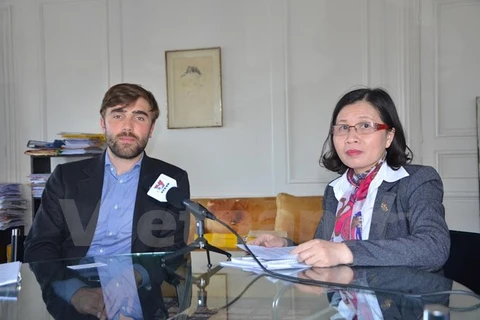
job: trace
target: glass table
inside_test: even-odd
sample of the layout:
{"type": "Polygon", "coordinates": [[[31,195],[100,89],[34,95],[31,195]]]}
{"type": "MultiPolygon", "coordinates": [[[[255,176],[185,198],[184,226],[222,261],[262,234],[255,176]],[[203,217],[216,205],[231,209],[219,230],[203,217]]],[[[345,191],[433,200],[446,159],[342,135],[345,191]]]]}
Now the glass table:
{"type": "MultiPolygon", "coordinates": [[[[421,319],[425,308],[432,305],[449,313],[450,319],[480,319],[480,299],[465,287],[436,273],[430,273],[407,268],[352,268],[344,266],[332,268],[312,268],[304,270],[291,270],[282,273],[291,275],[293,282],[266,274],[258,274],[234,268],[221,267],[218,261],[225,261],[225,256],[212,253],[213,268],[208,269],[205,252],[200,250],[170,260],[167,254],[139,254],[39,262],[22,265],[21,272],[22,280],[18,286],[0,289],[0,319],[97,319],[98,314],[110,319],[327,319],[350,319],[356,312],[360,317],[374,319],[421,319]]],[[[244,254],[240,252],[233,252],[234,256],[244,254]]]]}

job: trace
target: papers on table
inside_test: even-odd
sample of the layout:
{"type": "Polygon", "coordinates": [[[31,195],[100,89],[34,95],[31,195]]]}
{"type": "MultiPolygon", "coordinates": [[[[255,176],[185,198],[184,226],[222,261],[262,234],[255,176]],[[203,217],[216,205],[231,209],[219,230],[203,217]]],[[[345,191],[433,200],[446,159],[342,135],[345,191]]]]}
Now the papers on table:
{"type": "MultiPolygon", "coordinates": [[[[260,262],[266,269],[271,270],[299,269],[309,268],[309,266],[303,263],[299,263],[296,259],[288,259],[272,260],[258,259],[260,262]]],[[[260,266],[252,257],[246,256],[247,257],[232,258],[231,261],[223,261],[219,264],[226,267],[233,267],[240,268],[245,271],[264,271],[260,266]]]]}
{"type": "Polygon", "coordinates": [[[84,269],[102,267],[107,266],[107,264],[99,262],[94,262],[96,263],[91,263],[75,265],[66,266],[69,268],[73,270],[77,270],[84,269]]]}
{"type": "Polygon", "coordinates": [[[15,284],[19,281],[20,276],[20,272],[21,262],[18,261],[14,262],[0,264],[0,286],[15,284]]]}
{"type": "MultiPolygon", "coordinates": [[[[267,260],[293,259],[296,261],[297,256],[290,253],[296,246],[278,247],[268,247],[253,245],[248,245],[248,247],[257,258],[261,258],[267,260]]],[[[240,244],[236,245],[241,249],[247,251],[245,245],[240,244]]]]}
{"type": "MultiPolygon", "coordinates": [[[[249,245],[248,247],[266,269],[271,270],[305,269],[310,267],[304,263],[298,263],[296,255],[289,253],[296,247],[284,247],[270,248],[259,246],[249,245]]],[[[263,270],[253,257],[249,256],[233,258],[230,261],[220,262],[221,265],[227,267],[233,267],[240,268],[243,270],[257,272],[263,270]]],[[[244,250],[246,250],[244,245],[239,244],[238,247],[244,250]]]]}

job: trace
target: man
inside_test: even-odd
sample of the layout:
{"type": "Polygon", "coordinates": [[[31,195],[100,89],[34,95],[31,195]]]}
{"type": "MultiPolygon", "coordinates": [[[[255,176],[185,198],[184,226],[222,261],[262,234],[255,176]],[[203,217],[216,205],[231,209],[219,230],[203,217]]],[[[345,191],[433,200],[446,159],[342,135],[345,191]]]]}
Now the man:
{"type": "MultiPolygon", "coordinates": [[[[123,83],[111,87],[104,96],[100,111],[101,116],[100,125],[105,135],[108,147],[101,156],[80,161],[58,165],[47,182],[40,207],[36,215],[31,229],[25,241],[25,262],[80,257],[108,256],[129,253],[160,251],[173,251],[184,246],[188,235],[189,218],[187,212],[182,212],[165,202],[161,202],[146,194],[161,174],[175,180],[178,187],[189,195],[189,184],[187,172],[173,165],[147,156],[144,150],[153,132],[159,113],[158,105],[152,93],[138,85],[123,83]]],[[[83,283],[62,285],[62,294],[64,299],[72,303],[79,312],[96,314],[94,310],[79,310],[75,304],[82,292],[83,283]]],[[[42,275],[41,279],[36,277],[43,289],[57,279],[56,270],[38,272],[42,275]]],[[[138,284],[143,284],[148,276],[144,268],[135,269],[135,279],[138,284]]]]}

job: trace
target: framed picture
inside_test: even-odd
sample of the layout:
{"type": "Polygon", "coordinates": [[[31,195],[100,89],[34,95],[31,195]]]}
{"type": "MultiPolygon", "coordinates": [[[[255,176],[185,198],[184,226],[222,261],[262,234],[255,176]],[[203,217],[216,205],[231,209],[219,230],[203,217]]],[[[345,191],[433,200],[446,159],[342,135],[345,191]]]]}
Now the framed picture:
{"type": "Polygon", "coordinates": [[[165,51],[167,94],[167,125],[168,129],[183,128],[214,127],[218,127],[222,126],[222,96],[221,51],[219,47],[211,48],[165,51]]]}

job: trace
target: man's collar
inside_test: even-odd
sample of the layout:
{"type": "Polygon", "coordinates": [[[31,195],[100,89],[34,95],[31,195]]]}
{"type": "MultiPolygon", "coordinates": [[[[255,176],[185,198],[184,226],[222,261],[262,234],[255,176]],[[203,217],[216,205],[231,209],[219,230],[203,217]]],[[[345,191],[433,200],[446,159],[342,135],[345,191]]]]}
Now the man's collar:
{"type": "MultiPolygon", "coordinates": [[[[105,167],[110,167],[110,166],[115,168],[115,167],[111,161],[109,155],[108,151],[106,151],[105,154],[105,167]]],[[[134,165],[132,168],[140,167],[145,154],[145,152],[143,151],[140,158],[138,160],[134,165]]]]}

